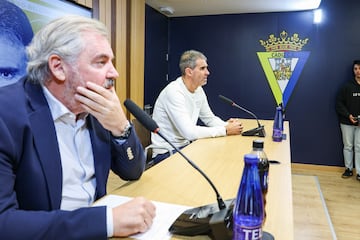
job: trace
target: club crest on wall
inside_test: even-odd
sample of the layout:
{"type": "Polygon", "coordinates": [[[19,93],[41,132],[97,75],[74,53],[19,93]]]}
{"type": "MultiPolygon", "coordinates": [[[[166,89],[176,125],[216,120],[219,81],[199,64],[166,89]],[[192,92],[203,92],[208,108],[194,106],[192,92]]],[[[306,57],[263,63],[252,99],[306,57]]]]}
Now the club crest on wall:
{"type": "Polygon", "coordinates": [[[303,47],[307,44],[309,40],[308,38],[300,39],[299,35],[295,33],[290,37],[286,31],[282,31],[278,38],[274,34],[270,34],[268,40],[260,40],[260,44],[265,48],[266,52],[257,52],[257,54],[267,79],[277,104],[278,105],[282,104],[284,108],[285,108],[299,77],[302,70],[310,54],[308,51],[301,51],[303,47]]]}

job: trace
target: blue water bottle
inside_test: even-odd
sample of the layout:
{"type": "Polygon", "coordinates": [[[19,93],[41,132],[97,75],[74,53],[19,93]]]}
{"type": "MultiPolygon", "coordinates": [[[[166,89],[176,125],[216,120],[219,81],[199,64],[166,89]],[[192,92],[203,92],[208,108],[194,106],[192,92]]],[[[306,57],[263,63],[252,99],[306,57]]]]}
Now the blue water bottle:
{"type": "Polygon", "coordinates": [[[263,231],[262,233],[262,228],[264,217],[264,205],[258,169],[258,164],[259,160],[256,155],[252,154],[246,154],[244,157],[244,165],[243,172],[233,212],[233,240],[258,240],[262,239],[263,231]]]}
{"type": "Polygon", "coordinates": [[[281,122],[282,136],[282,140],[286,139],[284,136],[284,125],[285,115],[285,111],[284,107],[282,103],[280,103],[279,106],[281,109],[281,122]]]}
{"type": "Polygon", "coordinates": [[[283,133],[283,113],[281,105],[276,108],[276,111],[274,119],[273,128],[273,132],[272,137],[273,141],[279,142],[282,141],[283,133]]]}

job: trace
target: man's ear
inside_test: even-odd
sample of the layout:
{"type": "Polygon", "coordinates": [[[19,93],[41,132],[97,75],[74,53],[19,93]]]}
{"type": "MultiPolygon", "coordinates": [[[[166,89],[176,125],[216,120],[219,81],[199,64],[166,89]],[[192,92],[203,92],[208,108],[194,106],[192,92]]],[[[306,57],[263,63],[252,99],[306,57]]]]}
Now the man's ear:
{"type": "Polygon", "coordinates": [[[49,61],[48,62],[49,68],[52,74],[57,80],[64,81],[66,76],[65,75],[65,68],[63,60],[57,55],[54,54],[49,57],[49,61]]]}
{"type": "Polygon", "coordinates": [[[189,76],[191,76],[192,75],[192,71],[194,71],[190,68],[188,67],[186,68],[185,69],[185,74],[189,76]]]}

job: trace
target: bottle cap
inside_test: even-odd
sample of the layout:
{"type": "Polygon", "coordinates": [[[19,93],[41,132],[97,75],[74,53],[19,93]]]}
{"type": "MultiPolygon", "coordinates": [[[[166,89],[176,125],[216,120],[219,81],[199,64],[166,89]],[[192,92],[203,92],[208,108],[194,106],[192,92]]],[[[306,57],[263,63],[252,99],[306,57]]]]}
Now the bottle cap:
{"type": "Polygon", "coordinates": [[[263,148],[264,146],[264,141],[260,139],[255,139],[257,140],[253,140],[253,146],[252,144],[253,148],[263,148]]]}

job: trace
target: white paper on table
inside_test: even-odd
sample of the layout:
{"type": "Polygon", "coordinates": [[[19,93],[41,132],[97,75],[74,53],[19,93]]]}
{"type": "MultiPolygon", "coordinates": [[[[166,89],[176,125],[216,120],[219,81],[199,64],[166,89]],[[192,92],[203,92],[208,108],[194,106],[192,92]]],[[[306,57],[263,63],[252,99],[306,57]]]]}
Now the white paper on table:
{"type": "MultiPolygon", "coordinates": [[[[153,223],[150,229],[146,232],[130,236],[133,238],[143,240],[166,240],[170,239],[172,235],[168,230],[177,217],[186,210],[192,208],[192,207],[174,204],[152,201],[156,207],[156,215],[154,219],[153,223]]],[[[93,206],[107,206],[112,208],[128,201],[133,198],[123,196],[115,195],[110,194],[100,199],[93,204],[93,206]]]]}

